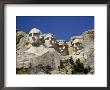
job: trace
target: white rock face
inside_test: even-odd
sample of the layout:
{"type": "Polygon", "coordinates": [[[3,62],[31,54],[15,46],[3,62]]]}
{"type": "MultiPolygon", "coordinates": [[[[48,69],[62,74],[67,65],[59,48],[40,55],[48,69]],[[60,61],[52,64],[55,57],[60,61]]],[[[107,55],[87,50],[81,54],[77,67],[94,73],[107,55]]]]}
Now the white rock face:
{"type": "Polygon", "coordinates": [[[56,48],[56,40],[53,34],[49,33],[50,34],[45,34],[44,38],[45,42],[45,46],[48,48],[56,48]]]}
{"type": "Polygon", "coordinates": [[[92,30],[89,31],[89,30],[85,32],[81,35],[73,38],[72,39],[72,44],[74,44],[73,48],[74,46],[74,52],[69,56],[72,56],[74,60],[77,60],[79,58],[86,66],[90,66],[92,68],[92,72],[94,72],[94,31],[92,30]]]}
{"type": "Polygon", "coordinates": [[[17,41],[16,48],[16,53],[17,55],[22,53],[29,48],[27,46],[26,44],[28,43],[28,35],[26,33],[19,31],[18,30],[16,37],[16,43],[17,41]],[[21,36],[22,36],[22,37],[21,38],[21,36]]]}
{"type": "MultiPolygon", "coordinates": [[[[94,31],[90,30],[91,31],[87,31],[82,34],[78,36],[75,36],[70,39],[71,40],[67,42],[63,40],[56,40],[55,36],[54,35],[49,33],[50,34],[42,34],[42,32],[38,29],[34,28],[30,30],[29,34],[23,33],[25,32],[18,31],[17,34],[16,55],[17,53],[16,60],[16,68],[20,69],[21,68],[33,68],[30,73],[33,74],[35,73],[40,74],[45,73],[41,71],[44,69],[40,70],[40,67],[52,66],[50,67],[54,70],[50,72],[54,73],[52,74],[58,73],[58,66],[60,66],[60,60],[67,59],[69,59],[71,56],[75,62],[78,58],[79,59],[86,65],[84,66],[90,66],[92,69],[92,71],[90,72],[94,73],[94,31]],[[39,70],[38,68],[39,66],[39,70]]],[[[69,68],[68,66],[67,68],[69,68]]],[[[71,73],[70,71],[69,73],[71,73]]]]}
{"type": "MultiPolygon", "coordinates": [[[[40,45],[39,43],[40,39],[39,37],[41,36],[38,34],[37,39],[36,37],[35,40],[32,40],[32,38],[34,33],[38,33],[36,32],[38,31],[36,28],[37,31],[34,30],[36,29],[33,29],[32,29],[29,34],[30,34],[31,32],[32,36],[29,36],[29,40],[30,41],[26,41],[29,42],[27,46],[24,45],[26,44],[20,45],[22,44],[18,44],[22,47],[18,50],[17,49],[17,54],[19,51],[23,52],[18,54],[17,55],[17,66],[16,64],[17,68],[23,68],[21,67],[25,68],[29,68],[30,66],[35,68],[36,66],[40,65],[47,66],[47,65],[51,66],[52,69],[57,69],[60,64],[61,55],[53,48],[46,48],[44,44],[42,43],[44,42],[40,42],[40,45]],[[39,45],[38,46],[33,46],[33,44],[32,44],[34,41],[38,43],[39,45]],[[22,49],[25,47],[24,46],[29,48],[26,49],[22,49]],[[33,41],[31,43],[30,40],[31,40],[33,41]]],[[[25,40],[23,41],[28,40],[28,37],[24,37],[26,38],[22,40],[25,40]]],[[[22,41],[23,42],[21,39],[20,42],[22,41]]],[[[51,41],[50,39],[49,43],[51,41]]],[[[40,31],[38,32],[39,33],[40,31]]]]}
{"type": "Polygon", "coordinates": [[[91,72],[94,72],[94,54],[95,56],[94,51],[94,31],[93,30],[89,30],[83,33],[84,43],[83,41],[84,49],[84,56],[86,59],[85,65],[86,65],[89,66],[87,65],[91,66],[92,70],[91,72]]]}
{"type": "Polygon", "coordinates": [[[34,28],[30,30],[29,35],[29,42],[32,43],[35,41],[39,40],[40,36],[42,33],[39,29],[34,28]]]}
{"type": "Polygon", "coordinates": [[[24,52],[36,54],[36,56],[39,56],[44,54],[48,52],[48,50],[42,45],[41,45],[38,47],[30,46],[30,48],[24,52]]]}
{"type": "Polygon", "coordinates": [[[29,68],[30,66],[29,67],[30,64],[35,67],[36,66],[40,64],[44,65],[42,66],[47,66],[48,65],[52,67],[53,69],[57,69],[60,64],[60,59],[61,55],[56,51],[54,50],[56,49],[51,48],[47,49],[43,47],[36,47],[38,48],[34,47],[30,47],[32,48],[26,51],[20,55],[17,56],[17,68],[26,67],[24,68],[29,68]]]}
{"type": "Polygon", "coordinates": [[[83,36],[75,36],[73,37],[72,37],[71,41],[75,52],[76,51],[83,49],[82,48],[83,36]]]}

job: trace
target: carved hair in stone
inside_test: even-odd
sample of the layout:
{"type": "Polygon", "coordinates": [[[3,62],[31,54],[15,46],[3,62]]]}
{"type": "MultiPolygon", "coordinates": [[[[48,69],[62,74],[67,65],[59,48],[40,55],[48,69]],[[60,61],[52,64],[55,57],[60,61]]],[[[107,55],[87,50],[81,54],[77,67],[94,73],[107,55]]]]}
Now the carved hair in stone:
{"type": "Polygon", "coordinates": [[[42,44],[43,44],[41,40],[41,38],[42,32],[38,29],[34,28],[30,30],[29,35],[29,43],[33,45],[34,46],[38,46],[42,44]]]}
{"type": "Polygon", "coordinates": [[[79,50],[83,49],[82,42],[83,44],[83,40],[82,36],[74,36],[71,40],[75,53],[76,52],[79,50]]]}
{"type": "Polygon", "coordinates": [[[44,38],[45,42],[45,46],[48,48],[56,48],[56,40],[53,34],[49,33],[50,34],[45,34],[44,38]]]}

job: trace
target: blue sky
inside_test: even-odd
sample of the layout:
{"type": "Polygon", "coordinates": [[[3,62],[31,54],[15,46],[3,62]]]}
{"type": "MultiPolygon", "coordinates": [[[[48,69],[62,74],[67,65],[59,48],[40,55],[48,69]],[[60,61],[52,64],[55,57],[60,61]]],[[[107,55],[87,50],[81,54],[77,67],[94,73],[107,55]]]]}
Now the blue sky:
{"type": "Polygon", "coordinates": [[[33,28],[37,28],[41,30],[43,34],[44,33],[51,33],[55,35],[57,39],[69,40],[70,38],[71,37],[75,35],[79,35],[83,32],[87,30],[95,29],[94,28],[94,16],[16,16],[16,29],[20,29],[21,31],[28,32],[33,28]]]}

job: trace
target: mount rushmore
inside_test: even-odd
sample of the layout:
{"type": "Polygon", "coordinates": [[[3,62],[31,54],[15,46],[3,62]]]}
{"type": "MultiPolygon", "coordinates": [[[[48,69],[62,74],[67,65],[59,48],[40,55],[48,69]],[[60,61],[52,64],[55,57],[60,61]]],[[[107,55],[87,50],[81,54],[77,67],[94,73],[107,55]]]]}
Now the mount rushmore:
{"type": "Polygon", "coordinates": [[[57,40],[55,36],[52,33],[44,34],[40,30],[36,28],[32,28],[28,34],[22,31],[18,30],[16,30],[16,73],[19,74],[93,74],[94,72],[94,30],[88,30],[84,32],[80,35],[71,37],[69,41],[61,40],[57,40]]]}

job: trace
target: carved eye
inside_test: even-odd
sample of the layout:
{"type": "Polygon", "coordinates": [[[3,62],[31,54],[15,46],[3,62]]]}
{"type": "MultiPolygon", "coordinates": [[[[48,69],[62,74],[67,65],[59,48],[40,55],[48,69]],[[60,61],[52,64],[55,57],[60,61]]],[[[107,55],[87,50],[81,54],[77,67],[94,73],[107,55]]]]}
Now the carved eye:
{"type": "Polygon", "coordinates": [[[78,45],[76,46],[80,46],[80,42],[78,42],[74,44],[78,45]]]}
{"type": "Polygon", "coordinates": [[[49,37],[47,37],[46,40],[49,40],[49,37]]]}
{"type": "Polygon", "coordinates": [[[32,34],[32,33],[30,33],[29,35],[31,38],[32,34]]]}
{"type": "Polygon", "coordinates": [[[53,36],[51,39],[52,40],[54,40],[53,36]]]}

